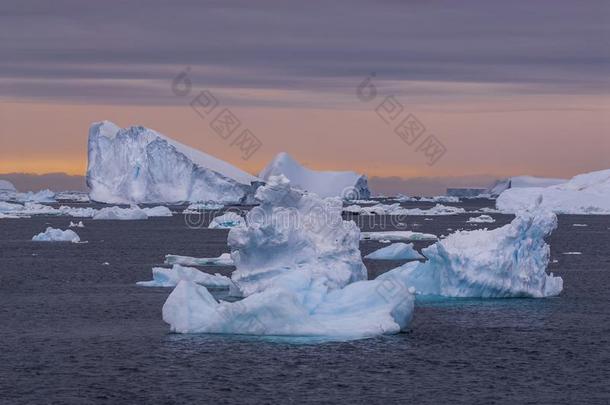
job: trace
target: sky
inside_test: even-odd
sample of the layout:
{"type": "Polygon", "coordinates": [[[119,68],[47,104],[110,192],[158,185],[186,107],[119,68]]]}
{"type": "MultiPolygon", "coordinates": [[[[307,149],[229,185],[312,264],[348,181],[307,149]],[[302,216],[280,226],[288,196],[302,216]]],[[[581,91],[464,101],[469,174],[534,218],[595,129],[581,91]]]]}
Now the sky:
{"type": "Polygon", "coordinates": [[[0,172],[85,174],[87,159],[87,134],[90,123],[108,119],[123,127],[142,124],[256,174],[279,152],[286,151],[311,168],[323,170],[351,170],[382,178],[437,178],[527,175],[563,177],[610,167],[610,2],[606,1],[371,1],[111,1],[105,2],[8,0],[0,3],[0,172]],[[215,134],[210,125],[213,116],[203,118],[191,105],[204,90],[219,103],[214,114],[226,108],[260,141],[261,147],[245,160],[241,149],[215,134]],[[405,139],[397,129],[403,122],[417,124],[405,139]]]}

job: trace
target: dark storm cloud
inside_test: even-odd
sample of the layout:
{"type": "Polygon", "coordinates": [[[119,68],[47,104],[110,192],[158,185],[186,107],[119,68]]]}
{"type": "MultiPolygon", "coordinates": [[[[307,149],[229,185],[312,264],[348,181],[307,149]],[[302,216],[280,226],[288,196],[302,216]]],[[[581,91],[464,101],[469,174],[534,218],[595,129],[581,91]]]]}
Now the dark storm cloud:
{"type": "Polygon", "coordinates": [[[557,92],[595,93],[607,92],[610,61],[610,7],[606,1],[437,1],[234,1],[109,1],[105,2],[8,0],[0,3],[0,97],[105,99],[121,102],[144,102],[171,96],[160,83],[168,82],[183,66],[192,66],[195,81],[209,87],[224,87],[319,91],[351,91],[354,82],[374,70],[380,79],[391,80],[527,84],[532,91],[552,89],[557,92]]]}

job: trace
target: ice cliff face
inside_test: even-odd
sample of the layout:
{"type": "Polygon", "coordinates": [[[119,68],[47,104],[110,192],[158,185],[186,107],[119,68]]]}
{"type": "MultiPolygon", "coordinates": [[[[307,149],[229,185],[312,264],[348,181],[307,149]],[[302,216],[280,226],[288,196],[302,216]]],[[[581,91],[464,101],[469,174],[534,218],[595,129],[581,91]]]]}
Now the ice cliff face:
{"type": "Polygon", "coordinates": [[[367,199],[371,196],[368,187],[367,177],[353,172],[346,171],[342,172],[330,171],[315,171],[302,166],[287,153],[283,152],[277,155],[263,170],[259,175],[260,178],[266,181],[272,176],[282,175],[289,179],[293,187],[310,192],[314,193],[323,198],[328,197],[340,197],[353,200],[358,199],[367,199]]]}
{"type": "Polygon", "coordinates": [[[366,270],[362,262],[359,249],[360,232],[355,223],[341,218],[341,200],[337,198],[322,199],[314,194],[306,194],[292,188],[284,176],[269,178],[269,184],[258,189],[256,197],[262,204],[248,213],[245,226],[231,229],[228,241],[236,268],[231,279],[245,299],[235,302],[217,301],[206,288],[189,281],[181,281],[168,298],[163,308],[163,317],[173,331],[183,333],[218,333],[356,338],[399,332],[407,327],[412,317],[415,296],[405,288],[398,288],[386,280],[366,280],[366,270]]]}
{"type": "Polygon", "coordinates": [[[523,189],[510,189],[503,192],[496,201],[496,207],[500,210],[506,212],[515,212],[539,204],[544,208],[559,214],[610,214],[610,169],[578,175],[564,183],[548,187],[539,187],[523,189]]]}
{"type": "Polygon", "coordinates": [[[111,122],[105,121],[92,124],[89,131],[87,183],[90,189],[90,198],[95,201],[110,203],[168,203],[186,201],[214,201],[228,203],[238,203],[248,198],[253,192],[252,182],[257,182],[257,178],[223,161],[179,143],[153,130],[142,127],[133,127],[121,129],[111,122]]]}
{"type": "Polygon", "coordinates": [[[414,287],[418,294],[452,297],[475,297],[492,298],[515,297],[533,297],[538,298],[558,295],[563,289],[563,279],[546,273],[550,249],[543,239],[557,227],[557,218],[553,213],[539,209],[521,212],[511,223],[493,230],[459,231],[421,251],[428,259],[425,263],[411,262],[384,274],[378,278],[395,278],[409,287],[414,287]]]}

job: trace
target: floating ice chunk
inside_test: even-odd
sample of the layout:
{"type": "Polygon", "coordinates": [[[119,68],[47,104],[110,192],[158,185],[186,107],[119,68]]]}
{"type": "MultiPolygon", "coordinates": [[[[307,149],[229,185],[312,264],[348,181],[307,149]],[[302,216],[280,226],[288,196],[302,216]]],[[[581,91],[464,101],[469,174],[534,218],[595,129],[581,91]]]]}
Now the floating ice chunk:
{"type": "Polygon", "coordinates": [[[146,208],[142,208],[142,209],[146,214],[149,217],[169,217],[173,216],[171,211],[168,207],[162,206],[156,206],[158,207],[146,208]]]}
{"type": "Polygon", "coordinates": [[[421,251],[429,260],[423,263],[410,262],[379,277],[396,277],[406,285],[414,287],[419,294],[453,297],[545,297],[557,295],[563,290],[563,280],[545,272],[549,262],[549,247],[543,240],[557,227],[557,218],[553,213],[542,211],[520,212],[511,223],[494,230],[478,230],[457,232],[421,251]]]}
{"type": "Polygon", "coordinates": [[[21,216],[10,214],[5,214],[1,212],[0,213],[0,219],[16,219],[23,218],[25,217],[21,216]]]}
{"type": "Polygon", "coordinates": [[[47,189],[36,192],[17,193],[15,196],[16,201],[23,202],[51,203],[56,202],[55,197],[55,193],[47,189]]]}
{"type": "Polygon", "coordinates": [[[39,242],[69,242],[76,243],[80,242],[80,238],[74,231],[70,230],[66,230],[56,229],[49,226],[45,231],[36,235],[32,239],[32,241],[39,242]]]}
{"type": "Polygon", "coordinates": [[[564,183],[547,187],[519,188],[511,188],[501,193],[495,204],[499,210],[510,213],[536,206],[541,199],[540,206],[559,214],[610,214],[610,169],[578,175],[564,183]]]}
{"type": "Polygon", "coordinates": [[[213,201],[238,203],[254,192],[254,185],[259,179],[221,160],[180,143],[153,130],[139,126],[123,129],[107,121],[92,124],[89,131],[87,179],[91,200],[114,204],[133,203],[175,203],[185,201],[213,201]]]}
{"type": "MultiPolygon", "coordinates": [[[[251,295],[240,301],[234,302],[217,302],[207,289],[192,282],[181,281],[168,298],[163,307],[163,319],[170,324],[172,332],[185,333],[210,333],[291,336],[318,336],[348,339],[354,339],[396,333],[406,329],[412,318],[414,302],[414,295],[405,290],[397,294],[392,292],[393,286],[386,286],[387,282],[375,280],[355,282],[343,288],[327,292],[320,282],[301,283],[295,280],[295,290],[276,287],[251,295]]],[[[305,281],[306,274],[291,274],[301,281],[305,281]]]]}
{"type": "Polygon", "coordinates": [[[408,244],[398,242],[400,243],[394,243],[388,246],[379,249],[365,256],[365,258],[369,259],[380,260],[403,260],[424,259],[424,257],[415,250],[412,243],[408,244]]]}
{"type": "Polygon", "coordinates": [[[74,191],[62,191],[64,192],[59,192],[55,195],[55,199],[59,201],[69,201],[85,203],[90,201],[88,194],[84,192],[74,191]]]}
{"type": "Polygon", "coordinates": [[[138,286],[153,287],[174,287],[182,280],[188,281],[208,287],[225,288],[229,288],[232,283],[230,278],[218,274],[212,275],[191,267],[184,267],[178,264],[174,264],[172,268],[166,268],[156,267],[152,269],[153,280],[136,282],[138,286]]]}
{"type": "Polygon", "coordinates": [[[93,220],[144,220],[148,218],[148,216],[145,211],[136,206],[132,206],[131,208],[121,208],[117,206],[103,208],[93,215],[93,220]]]}
{"type": "Polygon", "coordinates": [[[586,227],[589,225],[585,224],[581,224],[575,223],[571,225],[574,227],[586,227]]]}
{"type": "Polygon", "coordinates": [[[245,299],[233,303],[216,301],[206,288],[187,281],[181,281],[170,295],[163,307],[163,319],[170,324],[172,331],[183,333],[219,333],[357,338],[397,332],[406,328],[412,317],[414,296],[406,290],[399,294],[388,293],[384,281],[366,281],[366,269],[362,262],[359,249],[359,230],[355,223],[341,219],[342,202],[339,198],[320,199],[316,194],[304,194],[291,188],[287,179],[282,176],[270,178],[268,184],[258,189],[256,197],[262,203],[247,214],[246,226],[230,229],[228,241],[236,267],[232,279],[245,299]]]}
{"type": "Polygon", "coordinates": [[[10,203],[2,201],[0,201],[0,213],[18,212],[23,211],[24,207],[24,206],[20,204],[10,203]]]}
{"type": "Polygon", "coordinates": [[[451,215],[466,213],[465,209],[460,207],[446,206],[439,204],[428,209],[414,208],[402,208],[398,202],[393,204],[379,204],[368,207],[362,207],[358,205],[351,205],[343,208],[343,211],[355,214],[366,215],[399,215],[428,216],[451,215]]]}
{"type": "Polygon", "coordinates": [[[288,154],[284,152],[277,155],[261,172],[259,176],[262,180],[267,181],[271,176],[283,175],[291,182],[292,187],[314,193],[323,198],[328,197],[339,197],[347,199],[368,199],[370,195],[367,182],[367,177],[358,173],[346,171],[342,172],[332,171],[317,171],[309,169],[301,165],[288,154]]]}
{"type": "Polygon", "coordinates": [[[436,235],[424,233],[409,231],[381,231],[379,232],[361,232],[361,240],[374,240],[379,241],[383,240],[396,241],[410,241],[433,240],[437,240],[436,235]]]}
{"type": "Polygon", "coordinates": [[[481,215],[477,217],[470,217],[467,222],[468,223],[494,223],[495,221],[496,220],[492,217],[488,215],[481,215]]]}
{"type": "Polygon", "coordinates": [[[213,229],[228,229],[236,227],[245,226],[245,219],[241,216],[233,212],[227,212],[224,214],[213,218],[208,227],[208,228],[213,229]]]}
{"type": "Polygon", "coordinates": [[[193,203],[187,206],[187,208],[182,212],[185,214],[193,213],[197,213],[198,211],[211,210],[218,210],[223,209],[224,205],[219,203],[213,202],[196,202],[198,203],[193,203]]]}
{"type": "Polygon", "coordinates": [[[459,203],[460,201],[459,197],[451,196],[436,196],[432,197],[420,197],[419,201],[422,202],[428,202],[447,203],[459,203]]]}
{"type": "Polygon", "coordinates": [[[69,225],[70,228],[84,228],[85,226],[82,221],[80,221],[77,223],[71,221],[69,225]]]}
{"type": "Polygon", "coordinates": [[[583,253],[581,252],[575,251],[572,251],[568,252],[564,252],[561,254],[568,255],[580,255],[583,253]]]}
{"type": "Polygon", "coordinates": [[[185,256],[173,255],[165,255],[165,264],[173,265],[174,264],[179,264],[185,266],[233,266],[234,262],[231,257],[230,253],[224,253],[219,256],[212,258],[198,258],[185,256]]]}

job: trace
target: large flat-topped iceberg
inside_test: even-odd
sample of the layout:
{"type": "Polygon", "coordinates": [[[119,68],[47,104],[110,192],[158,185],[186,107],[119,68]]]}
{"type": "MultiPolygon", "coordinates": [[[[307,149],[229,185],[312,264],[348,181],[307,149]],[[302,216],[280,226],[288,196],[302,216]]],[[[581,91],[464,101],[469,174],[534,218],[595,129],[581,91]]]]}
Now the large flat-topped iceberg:
{"type": "Polygon", "coordinates": [[[503,192],[508,189],[517,188],[546,187],[563,183],[567,181],[567,179],[549,178],[530,176],[523,175],[525,176],[516,176],[496,181],[496,183],[489,188],[483,195],[488,195],[492,197],[498,197],[503,192]]]}
{"type": "Polygon", "coordinates": [[[87,183],[90,189],[90,198],[95,201],[110,203],[169,203],[187,201],[213,201],[229,203],[243,202],[252,191],[252,184],[257,178],[219,159],[184,145],[153,130],[139,126],[122,129],[110,122],[104,121],[92,124],[89,131],[87,183]]]}
{"type": "Polygon", "coordinates": [[[496,207],[500,210],[506,212],[514,212],[540,204],[544,208],[560,214],[610,214],[610,169],[578,175],[562,184],[545,187],[540,187],[521,189],[508,189],[499,196],[496,202],[496,207]]]}
{"type": "Polygon", "coordinates": [[[284,152],[277,155],[261,172],[259,177],[266,181],[272,176],[283,175],[290,181],[292,186],[305,191],[314,193],[321,197],[340,197],[352,199],[369,199],[370,193],[366,176],[349,171],[318,171],[312,170],[301,165],[288,154],[284,152]]]}

